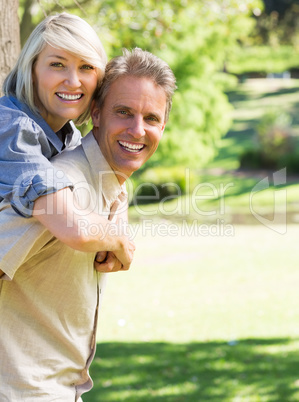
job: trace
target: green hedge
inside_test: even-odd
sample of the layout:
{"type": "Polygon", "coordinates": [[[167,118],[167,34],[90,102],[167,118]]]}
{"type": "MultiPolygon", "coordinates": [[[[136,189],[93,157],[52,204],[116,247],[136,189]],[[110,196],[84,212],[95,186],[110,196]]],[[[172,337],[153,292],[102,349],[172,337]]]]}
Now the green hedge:
{"type": "Polygon", "coordinates": [[[156,167],[148,169],[139,174],[133,175],[129,180],[128,186],[129,196],[131,203],[140,204],[158,202],[168,197],[171,198],[178,197],[182,195],[190,193],[194,188],[197,180],[197,176],[195,172],[186,167],[173,166],[175,167],[156,167]]]}

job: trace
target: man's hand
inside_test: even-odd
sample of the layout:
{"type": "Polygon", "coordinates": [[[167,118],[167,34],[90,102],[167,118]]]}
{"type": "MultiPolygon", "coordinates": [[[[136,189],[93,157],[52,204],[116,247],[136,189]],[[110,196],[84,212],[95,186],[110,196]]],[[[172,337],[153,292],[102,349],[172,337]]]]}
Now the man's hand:
{"type": "Polygon", "coordinates": [[[111,251],[104,251],[98,252],[95,259],[94,264],[95,269],[99,272],[117,272],[121,270],[125,271],[129,269],[132,262],[135,249],[135,244],[131,241],[126,238],[125,247],[120,251],[118,250],[113,252],[111,251]]]}
{"type": "Polygon", "coordinates": [[[121,269],[127,270],[129,269],[133,259],[135,248],[136,248],[134,242],[128,239],[128,237],[124,236],[123,236],[122,240],[123,240],[121,245],[122,247],[117,248],[119,249],[112,250],[116,258],[123,264],[123,268],[121,269]]]}
{"type": "Polygon", "coordinates": [[[129,265],[125,268],[122,263],[118,260],[113,252],[98,252],[95,259],[94,264],[95,269],[99,272],[103,272],[101,273],[108,272],[113,272],[124,271],[129,269],[129,265]]]}

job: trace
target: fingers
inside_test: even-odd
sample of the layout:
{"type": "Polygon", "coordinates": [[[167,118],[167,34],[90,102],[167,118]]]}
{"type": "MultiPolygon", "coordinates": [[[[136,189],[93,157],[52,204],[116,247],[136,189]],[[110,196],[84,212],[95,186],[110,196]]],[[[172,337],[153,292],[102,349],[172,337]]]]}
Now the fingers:
{"type": "Polygon", "coordinates": [[[125,270],[129,269],[133,259],[135,248],[135,244],[126,237],[123,237],[123,240],[122,247],[118,249],[113,251],[113,252],[118,260],[123,264],[123,269],[125,270]]]}
{"type": "Polygon", "coordinates": [[[128,250],[130,257],[132,263],[133,256],[136,248],[136,247],[134,243],[135,242],[129,241],[128,250]]]}
{"type": "Polygon", "coordinates": [[[132,250],[135,251],[136,247],[134,242],[133,241],[129,241],[129,245],[132,250]]]}
{"type": "Polygon", "coordinates": [[[95,259],[94,265],[95,269],[99,272],[103,272],[101,273],[108,272],[117,272],[121,270],[126,270],[130,267],[126,268],[122,264],[116,257],[112,252],[107,252],[107,257],[104,262],[100,262],[100,263],[96,260],[95,259]]]}
{"type": "Polygon", "coordinates": [[[100,263],[104,262],[107,257],[107,253],[108,255],[107,251],[100,251],[102,252],[98,252],[95,258],[95,261],[99,263],[100,263]]]}
{"type": "Polygon", "coordinates": [[[94,261],[94,267],[97,272],[104,273],[117,272],[122,269],[121,268],[117,268],[106,262],[100,263],[99,263],[96,261],[94,261]]]}

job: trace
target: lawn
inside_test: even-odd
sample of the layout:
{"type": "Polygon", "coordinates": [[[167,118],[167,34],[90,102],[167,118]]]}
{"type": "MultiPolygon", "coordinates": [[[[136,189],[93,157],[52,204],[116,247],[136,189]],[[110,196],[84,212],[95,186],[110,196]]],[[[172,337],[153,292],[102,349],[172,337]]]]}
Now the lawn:
{"type": "MultiPolygon", "coordinates": [[[[91,368],[94,385],[93,390],[84,396],[84,402],[204,402],[208,401],[221,402],[286,402],[299,401],[299,297],[298,242],[299,228],[296,224],[299,188],[296,178],[287,178],[286,184],[273,186],[273,172],[236,172],[238,155],[254,138],[254,120],[259,118],[261,109],[270,102],[279,104],[279,96],[284,107],[293,112],[299,101],[298,81],[289,83],[274,82],[259,86],[245,84],[239,91],[229,95],[232,103],[236,106],[234,126],[222,143],[218,157],[199,172],[199,183],[210,183],[199,188],[195,195],[196,203],[189,197],[173,200],[162,205],[144,205],[141,212],[132,206],[130,213],[135,223],[131,228],[137,247],[134,263],[129,272],[110,274],[99,321],[97,354],[91,368]],[[251,197],[255,184],[269,177],[269,187],[251,197]],[[275,220],[276,215],[283,218],[285,207],[289,218],[275,220]],[[230,183],[223,195],[218,189],[230,183]],[[255,218],[251,211],[259,212],[255,218]]],[[[299,123],[294,112],[294,128],[299,123]]]]}
{"type": "Polygon", "coordinates": [[[176,235],[168,235],[151,233],[150,229],[140,226],[136,239],[137,249],[134,265],[129,272],[110,276],[100,318],[97,354],[91,371],[95,384],[94,389],[83,400],[88,402],[149,401],[184,401],[188,402],[215,401],[299,401],[299,315],[298,292],[299,277],[297,243],[299,227],[290,224],[286,234],[282,235],[261,225],[251,226],[234,225],[231,235],[223,236],[211,234],[205,236],[195,233],[184,234],[180,226],[176,235]]]}

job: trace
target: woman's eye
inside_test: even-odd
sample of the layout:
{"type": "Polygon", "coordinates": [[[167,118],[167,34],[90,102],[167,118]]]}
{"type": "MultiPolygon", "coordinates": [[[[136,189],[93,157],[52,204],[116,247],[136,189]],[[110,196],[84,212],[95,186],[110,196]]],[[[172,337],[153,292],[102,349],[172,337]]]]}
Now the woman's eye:
{"type": "Polygon", "coordinates": [[[60,62],[53,62],[49,65],[52,67],[63,67],[63,64],[60,62]]]}
{"type": "Polygon", "coordinates": [[[90,65],[83,65],[81,68],[85,70],[93,70],[96,68],[94,66],[90,65]]]}

